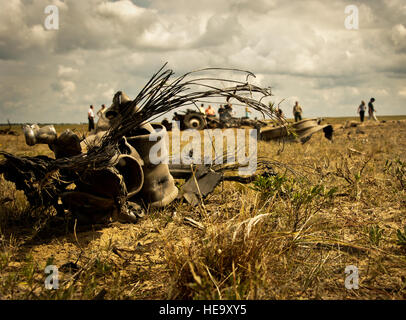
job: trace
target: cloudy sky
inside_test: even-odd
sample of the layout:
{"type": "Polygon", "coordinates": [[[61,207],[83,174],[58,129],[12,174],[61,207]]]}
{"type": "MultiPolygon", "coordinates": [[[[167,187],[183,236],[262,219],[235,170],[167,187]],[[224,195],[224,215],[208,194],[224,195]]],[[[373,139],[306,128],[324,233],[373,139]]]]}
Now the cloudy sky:
{"type": "MultiPolygon", "coordinates": [[[[256,74],[255,84],[273,87],[273,101],[285,100],[280,106],[289,117],[293,103],[297,99],[303,107],[305,116],[342,116],[355,115],[360,101],[375,97],[377,114],[406,114],[406,4],[404,0],[350,1],[334,0],[328,1],[230,0],[122,0],[118,1],[96,0],[0,0],[0,123],[10,122],[86,122],[88,105],[93,104],[97,111],[102,103],[110,105],[114,92],[122,90],[133,98],[157,69],[165,63],[179,75],[188,71],[205,67],[225,67],[249,70],[256,74]],[[59,30],[46,30],[44,23],[49,14],[43,12],[48,5],[56,5],[59,10],[59,30]],[[349,14],[344,11],[347,5],[356,5],[359,16],[359,30],[348,30],[344,23],[349,14]]],[[[243,110],[237,110],[237,115],[242,115],[243,110]]]]}

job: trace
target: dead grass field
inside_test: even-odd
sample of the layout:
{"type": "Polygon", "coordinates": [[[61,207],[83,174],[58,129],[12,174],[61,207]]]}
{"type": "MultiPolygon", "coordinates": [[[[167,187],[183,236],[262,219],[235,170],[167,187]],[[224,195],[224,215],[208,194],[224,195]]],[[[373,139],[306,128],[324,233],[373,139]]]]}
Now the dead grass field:
{"type": "MultiPolygon", "coordinates": [[[[108,225],[83,226],[74,224],[72,220],[56,218],[51,211],[32,211],[23,194],[15,190],[14,185],[0,177],[0,299],[269,299],[406,299],[406,121],[388,117],[385,123],[368,122],[355,128],[342,129],[343,119],[326,119],[335,125],[334,141],[330,142],[317,132],[306,144],[279,144],[275,142],[259,142],[258,155],[286,164],[293,172],[282,167],[275,167],[279,177],[257,179],[255,183],[245,185],[234,182],[223,182],[205,201],[205,209],[191,207],[184,203],[173,203],[164,209],[152,211],[136,224],[112,223],[108,225]],[[51,264],[59,266],[59,290],[48,290],[44,288],[45,266],[51,264]],[[345,288],[345,267],[354,264],[359,270],[359,289],[349,290],[345,288]],[[183,217],[190,217],[203,224],[203,231],[184,223],[183,217]]],[[[53,155],[46,145],[26,146],[23,135],[17,136],[0,136],[0,149],[20,155],[53,155]]],[[[60,133],[67,126],[60,126],[56,128],[60,133]]],[[[83,125],[76,128],[80,131],[87,129],[83,125]]]]}

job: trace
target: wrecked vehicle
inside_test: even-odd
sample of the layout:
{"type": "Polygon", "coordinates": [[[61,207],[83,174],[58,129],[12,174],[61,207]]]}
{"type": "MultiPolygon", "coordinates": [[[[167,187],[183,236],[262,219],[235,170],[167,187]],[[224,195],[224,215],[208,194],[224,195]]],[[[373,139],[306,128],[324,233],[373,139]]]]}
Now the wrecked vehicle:
{"type": "MultiPolygon", "coordinates": [[[[180,130],[192,129],[201,130],[207,128],[211,129],[220,128],[238,128],[244,126],[252,127],[259,129],[267,124],[266,122],[258,120],[254,120],[244,117],[241,118],[233,117],[225,109],[223,117],[212,116],[208,116],[198,111],[190,109],[185,110],[187,111],[175,112],[172,121],[178,121],[180,125],[180,130]]],[[[166,119],[161,122],[169,132],[172,128],[172,124],[166,119]]]]}

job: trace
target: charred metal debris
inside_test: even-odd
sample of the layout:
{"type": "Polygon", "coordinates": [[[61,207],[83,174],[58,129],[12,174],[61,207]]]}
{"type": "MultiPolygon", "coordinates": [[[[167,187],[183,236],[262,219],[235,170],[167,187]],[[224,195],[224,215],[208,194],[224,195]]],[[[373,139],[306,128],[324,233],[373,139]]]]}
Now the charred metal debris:
{"type": "MultiPolygon", "coordinates": [[[[259,172],[273,174],[272,168],[273,162],[263,159],[258,160],[258,172],[250,176],[241,176],[235,173],[239,165],[182,165],[154,164],[148,156],[152,143],[149,138],[157,129],[166,130],[161,124],[152,124],[154,120],[170,111],[183,107],[197,106],[202,101],[221,98],[227,101],[231,99],[260,113],[279,125],[275,128],[261,128],[260,137],[265,140],[282,138],[290,135],[288,126],[278,118],[270,108],[262,102],[263,98],[272,96],[270,88],[262,88],[249,83],[249,77],[256,77],[251,72],[233,69],[213,68],[203,69],[187,73],[179,77],[174,77],[174,71],[166,69],[166,63],[147,83],[133,101],[121,90],[115,94],[111,105],[100,117],[94,132],[85,138],[68,129],[58,136],[53,126],[26,125],[23,129],[27,145],[47,144],[54,153],[55,158],[40,155],[35,157],[19,156],[0,151],[4,158],[0,164],[0,171],[6,180],[13,182],[18,190],[23,190],[32,207],[54,207],[58,214],[64,215],[68,211],[83,221],[94,222],[107,221],[111,219],[126,222],[135,222],[145,208],[166,206],[176,199],[184,199],[193,206],[198,205],[223,180],[238,181],[244,183],[251,182],[259,172]],[[245,73],[246,81],[239,81],[214,77],[209,74],[218,72],[245,73]],[[185,179],[185,183],[179,190],[175,183],[175,179],[185,179]]],[[[327,129],[314,120],[297,124],[295,132],[307,132],[301,136],[305,139],[314,132],[322,129],[329,134],[327,129]]]]}

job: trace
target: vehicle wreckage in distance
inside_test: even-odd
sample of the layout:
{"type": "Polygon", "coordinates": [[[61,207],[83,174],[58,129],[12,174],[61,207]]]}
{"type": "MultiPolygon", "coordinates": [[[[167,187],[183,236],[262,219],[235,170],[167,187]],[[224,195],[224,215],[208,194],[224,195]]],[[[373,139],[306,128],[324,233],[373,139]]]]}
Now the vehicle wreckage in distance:
{"type": "Polygon", "coordinates": [[[178,122],[180,130],[193,129],[200,130],[204,129],[225,128],[239,128],[245,126],[255,128],[259,130],[262,127],[267,126],[267,123],[263,121],[254,119],[250,119],[246,117],[236,118],[238,117],[233,117],[228,109],[224,110],[222,117],[213,116],[209,116],[202,113],[198,111],[192,109],[188,109],[185,111],[175,112],[171,123],[165,118],[161,123],[169,132],[172,128],[172,122],[178,122]]]}

